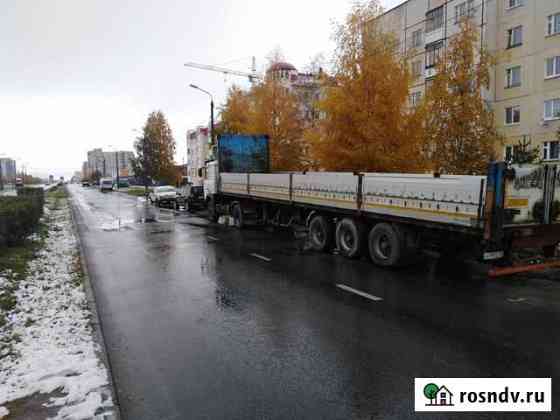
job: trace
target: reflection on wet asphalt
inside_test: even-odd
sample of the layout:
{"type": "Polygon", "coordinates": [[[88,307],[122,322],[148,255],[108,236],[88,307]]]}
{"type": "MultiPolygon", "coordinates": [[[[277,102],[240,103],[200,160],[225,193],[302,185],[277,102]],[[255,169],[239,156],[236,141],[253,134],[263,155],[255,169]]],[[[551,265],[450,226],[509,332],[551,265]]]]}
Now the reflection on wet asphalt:
{"type": "MultiPolygon", "coordinates": [[[[468,273],[468,267],[459,263],[440,264],[432,260],[401,270],[380,270],[365,260],[349,261],[339,256],[302,252],[289,231],[250,229],[242,232],[208,223],[205,219],[158,210],[135,198],[118,193],[102,194],[93,189],[71,186],[77,218],[125,419],[272,418],[413,418],[413,377],[553,377],[553,384],[560,368],[556,354],[560,348],[560,288],[553,274],[489,281],[468,273]]],[[[507,418],[499,414],[453,415],[444,418],[507,418]]],[[[555,402],[560,391],[553,386],[555,402]]]]}

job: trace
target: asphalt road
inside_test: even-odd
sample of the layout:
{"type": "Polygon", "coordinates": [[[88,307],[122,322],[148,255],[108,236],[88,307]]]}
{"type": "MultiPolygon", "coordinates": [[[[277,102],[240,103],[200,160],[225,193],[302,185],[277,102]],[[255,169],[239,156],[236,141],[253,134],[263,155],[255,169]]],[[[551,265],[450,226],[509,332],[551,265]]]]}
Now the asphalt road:
{"type": "MultiPolygon", "coordinates": [[[[403,270],[378,269],[367,261],[348,261],[339,256],[301,252],[289,232],[258,229],[242,231],[206,223],[203,219],[154,209],[140,200],[118,193],[105,193],[73,185],[70,189],[104,332],[124,418],[133,420],[289,418],[360,419],[415,419],[413,395],[414,377],[553,377],[553,408],[558,418],[560,359],[560,284],[558,272],[493,281],[471,275],[461,263],[429,261],[403,270]],[[336,285],[348,286],[371,296],[360,296],[336,285]]],[[[422,418],[553,418],[549,415],[478,414],[471,415],[417,415],[422,418]]]]}

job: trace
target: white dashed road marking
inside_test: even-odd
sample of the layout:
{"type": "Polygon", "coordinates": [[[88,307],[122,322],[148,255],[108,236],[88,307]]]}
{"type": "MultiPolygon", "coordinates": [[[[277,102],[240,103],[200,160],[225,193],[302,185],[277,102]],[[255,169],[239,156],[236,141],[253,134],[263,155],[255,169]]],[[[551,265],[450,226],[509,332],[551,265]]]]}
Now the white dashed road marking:
{"type": "Polygon", "coordinates": [[[256,258],[260,259],[264,261],[269,262],[271,261],[271,258],[266,257],[259,254],[253,253],[251,253],[250,256],[252,256],[256,258]]]}
{"type": "Polygon", "coordinates": [[[384,299],[383,298],[363,292],[345,285],[341,284],[337,284],[336,286],[341,289],[358,295],[364,297],[373,301],[381,301],[384,299]]]}
{"type": "Polygon", "coordinates": [[[214,241],[218,241],[219,239],[219,238],[209,235],[207,235],[207,238],[214,241]]]}

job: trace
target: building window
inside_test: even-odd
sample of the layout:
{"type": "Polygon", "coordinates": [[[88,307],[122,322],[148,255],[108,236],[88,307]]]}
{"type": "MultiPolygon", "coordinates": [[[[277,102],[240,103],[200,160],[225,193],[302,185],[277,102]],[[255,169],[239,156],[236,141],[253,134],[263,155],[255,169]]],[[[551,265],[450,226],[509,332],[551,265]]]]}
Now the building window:
{"type": "Polygon", "coordinates": [[[558,160],[560,157],[560,143],[557,141],[551,141],[547,142],[543,142],[543,160],[558,160]]]}
{"type": "Polygon", "coordinates": [[[422,60],[417,60],[412,63],[412,76],[415,78],[417,78],[421,76],[422,75],[423,65],[422,60]]]}
{"type": "Polygon", "coordinates": [[[441,7],[434,9],[430,11],[426,14],[426,32],[428,33],[434,31],[443,27],[444,21],[444,8],[442,5],[441,7]]]}
{"type": "Polygon", "coordinates": [[[410,104],[413,106],[417,106],[420,102],[422,98],[422,92],[420,91],[416,91],[418,92],[413,92],[410,96],[409,101],[410,99],[410,104]]]}
{"type": "Polygon", "coordinates": [[[545,77],[547,78],[551,78],[560,76],[560,56],[558,56],[554,57],[546,58],[545,63],[545,77]]]}
{"type": "Polygon", "coordinates": [[[460,23],[461,20],[466,17],[472,17],[474,14],[474,0],[467,0],[469,1],[464,1],[461,3],[455,6],[455,22],[456,24],[460,23]]]}
{"type": "Polygon", "coordinates": [[[545,101],[544,106],[544,119],[547,120],[559,119],[560,117],[560,98],[557,98],[545,101]]]}
{"type": "Polygon", "coordinates": [[[506,125],[510,125],[519,124],[520,122],[520,106],[513,106],[511,107],[506,107],[505,110],[505,123],[506,125]]]}
{"type": "Polygon", "coordinates": [[[505,159],[506,162],[510,162],[514,160],[520,149],[520,146],[516,145],[508,145],[505,147],[505,151],[504,155],[505,159]]]}
{"type": "Polygon", "coordinates": [[[508,88],[512,88],[521,86],[521,66],[517,66],[506,69],[506,76],[505,87],[508,88]]]}
{"type": "Polygon", "coordinates": [[[523,0],[505,0],[506,8],[507,9],[513,9],[519,7],[523,5],[523,0]]]}
{"type": "Polygon", "coordinates": [[[412,47],[415,48],[420,47],[422,44],[422,38],[423,33],[422,29],[417,29],[419,30],[415,30],[412,34],[412,47]]]}
{"type": "Polygon", "coordinates": [[[444,42],[441,41],[431,44],[426,47],[426,68],[430,68],[435,67],[438,61],[441,56],[441,52],[443,47],[443,43],[444,42]]]}
{"type": "Polygon", "coordinates": [[[560,33],[560,13],[559,13],[552,15],[548,16],[547,33],[547,35],[554,35],[560,33]]]}
{"type": "Polygon", "coordinates": [[[507,44],[508,48],[512,48],[517,47],[522,45],[523,41],[522,31],[522,27],[521,25],[514,28],[508,30],[508,40],[507,44]]]}

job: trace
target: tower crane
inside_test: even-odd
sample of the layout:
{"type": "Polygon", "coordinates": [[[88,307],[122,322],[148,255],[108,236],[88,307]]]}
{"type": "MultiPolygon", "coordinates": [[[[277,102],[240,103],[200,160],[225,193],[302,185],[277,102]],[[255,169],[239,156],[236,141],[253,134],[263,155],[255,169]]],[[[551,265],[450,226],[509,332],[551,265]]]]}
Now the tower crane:
{"type": "Polygon", "coordinates": [[[255,83],[257,80],[261,80],[262,76],[258,75],[256,71],[256,62],[255,57],[252,57],[252,65],[251,72],[248,72],[236,70],[218,66],[188,62],[184,64],[185,67],[196,68],[198,69],[212,71],[222,73],[228,75],[232,75],[244,77],[247,77],[251,83],[255,83]]]}

